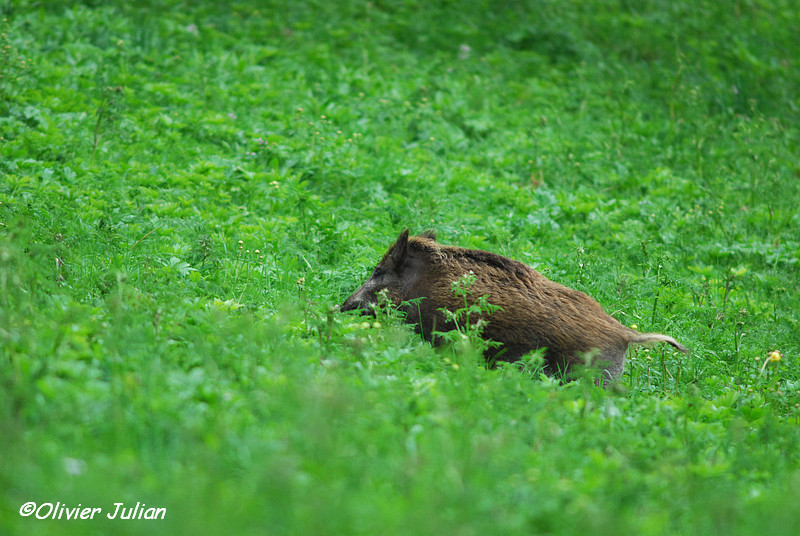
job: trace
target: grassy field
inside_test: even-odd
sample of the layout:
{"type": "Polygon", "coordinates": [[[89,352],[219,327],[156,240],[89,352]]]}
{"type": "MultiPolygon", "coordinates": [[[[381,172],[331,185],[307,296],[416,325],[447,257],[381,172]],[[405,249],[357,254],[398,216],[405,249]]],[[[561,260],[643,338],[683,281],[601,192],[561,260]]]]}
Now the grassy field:
{"type": "Polygon", "coordinates": [[[4,0],[0,33],[0,533],[12,535],[154,534],[321,535],[605,535],[800,535],[796,493],[800,486],[800,64],[800,7],[791,0],[635,2],[530,0],[506,4],[483,1],[70,1],[4,0]],[[435,228],[441,242],[499,252],[593,296],[622,323],[672,335],[692,349],[688,358],[663,348],[632,350],[622,381],[605,392],[587,379],[564,383],[541,376],[534,362],[488,370],[475,355],[432,348],[391,315],[367,322],[334,309],[363,281],[400,230],[435,228]],[[109,519],[119,502],[150,518],[163,508],[164,519],[109,519]],[[92,519],[69,519],[63,507],[100,509],[92,519]]]}

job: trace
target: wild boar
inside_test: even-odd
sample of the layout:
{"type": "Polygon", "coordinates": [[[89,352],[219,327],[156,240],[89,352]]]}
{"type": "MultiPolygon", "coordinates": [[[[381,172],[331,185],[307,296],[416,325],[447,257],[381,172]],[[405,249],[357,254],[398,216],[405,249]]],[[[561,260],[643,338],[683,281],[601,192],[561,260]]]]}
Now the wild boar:
{"type": "Polygon", "coordinates": [[[545,348],[545,370],[548,374],[567,373],[577,365],[585,364],[588,358],[592,365],[600,367],[606,380],[614,381],[622,374],[625,354],[630,344],[666,342],[685,354],[687,349],[670,336],[653,333],[640,333],[628,328],[606,313],[596,301],[584,293],[554,282],[524,264],[493,253],[445,245],[436,242],[436,232],[428,231],[418,236],[409,237],[409,230],[404,230],[388,250],[365,283],[340,306],[341,311],[361,310],[365,314],[372,313],[379,292],[385,289],[387,295],[424,337],[435,344],[440,341],[433,333],[454,329],[454,324],[447,321],[440,309],[445,308],[451,311],[464,307],[464,300],[453,293],[451,284],[470,271],[477,277],[470,290],[472,299],[488,294],[488,302],[501,308],[488,316],[482,337],[502,343],[501,347],[487,349],[484,356],[491,364],[496,360],[513,362],[534,349],[545,348]],[[402,304],[420,298],[416,305],[402,304]]]}

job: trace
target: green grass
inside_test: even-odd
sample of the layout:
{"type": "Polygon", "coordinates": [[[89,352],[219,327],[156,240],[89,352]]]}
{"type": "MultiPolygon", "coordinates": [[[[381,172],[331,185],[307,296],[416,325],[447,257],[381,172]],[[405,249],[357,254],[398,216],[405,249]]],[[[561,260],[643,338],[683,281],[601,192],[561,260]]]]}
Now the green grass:
{"type": "Polygon", "coordinates": [[[800,291],[800,186],[799,11],[794,2],[519,2],[504,8],[488,2],[34,2],[0,2],[0,454],[0,531],[4,534],[727,534],[797,534],[800,526],[794,494],[800,483],[800,291]],[[542,377],[532,365],[487,370],[474,355],[434,350],[390,315],[371,325],[331,309],[360,285],[386,248],[404,227],[438,230],[440,241],[505,254],[594,297],[622,323],[673,335],[693,350],[688,358],[660,348],[632,350],[622,382],[605,392],[586,379],[564,384],[542,377]],[[18,514],[27,501],[103,508],[94,521],[40,520],[18,514]],[[115,502],[138,503],[167,508],[165,520],[107,520],[115,502]],[[764,362],[777,349],[783,358],[764,362]]]}

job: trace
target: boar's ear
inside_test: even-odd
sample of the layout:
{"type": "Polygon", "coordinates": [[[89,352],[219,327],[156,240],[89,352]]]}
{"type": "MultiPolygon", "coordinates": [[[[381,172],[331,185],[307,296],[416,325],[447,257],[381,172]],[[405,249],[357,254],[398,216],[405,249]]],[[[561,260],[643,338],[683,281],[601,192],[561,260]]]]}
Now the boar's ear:
{"type": "Polygon", "coordinates": [[[436,231],[432,229],[428,229],[423,232],[420,236],[427,238],[433,241],[436,241],[437,235],[436,231]]]}
{"type": "Polygon", "coordinates": [[[395,267],[399,267],[401,265],[407,254],[409,230],[405,229],[399,236],[393,248],[391,256],[391,260],[395,267]]]}

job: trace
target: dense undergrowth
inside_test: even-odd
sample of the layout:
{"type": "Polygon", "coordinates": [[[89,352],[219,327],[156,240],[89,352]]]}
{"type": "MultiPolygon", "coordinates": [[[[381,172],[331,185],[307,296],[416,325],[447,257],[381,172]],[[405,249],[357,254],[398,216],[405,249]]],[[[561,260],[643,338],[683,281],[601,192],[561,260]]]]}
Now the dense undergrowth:
{"type": "Polygon", "coordinates": [[[800,483],[800,388],[798,294],[800,168],[798,10],[794,2],[521,2],[506,8],[487,2],[10,2],[0,3],[0,479],[0,526],[6,534],[264,534],[795,534],[800,528],[792,492],[800,483]],[[533,362],[488,371],[474,354],[433,350],[392,316],[364,323],[333,308],[360,284],[401,229],[436,229],[442,242],[493,251],[523,261],[553,279],[591,294],[622,323],[671,334],[691,348],[689,358],[659,348],[632,350],[622,382],[605,392],[586,380],[564,383],[541,377],[533,362]],[[94,520],[43,520],[19,515],[27,501],[103,508],[94,520]],[[108,520],[116,502],[138,502],[167,509],[165,520],[108,520]]]}

